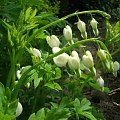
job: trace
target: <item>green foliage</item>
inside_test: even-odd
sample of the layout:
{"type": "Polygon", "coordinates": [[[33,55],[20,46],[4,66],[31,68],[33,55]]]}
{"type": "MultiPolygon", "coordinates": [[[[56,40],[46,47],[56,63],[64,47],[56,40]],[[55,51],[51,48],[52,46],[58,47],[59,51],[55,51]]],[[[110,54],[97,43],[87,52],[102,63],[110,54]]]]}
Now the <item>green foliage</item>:
{"type": "MultiPolygon", "coordinates": [[[[83,98],[83,91],[85,87],[87,88],[92,87],[95,89],[106,92],[109,92],[109,89],[106,87],[98,85],[97,77],[100,75],[96,71],[99,66],[96,67],[98,63],[89,67],[85,67],[83,60],[81,60],[81,67],[74,70],[68,68],[69,64],[61,68],[56,65],[54,58],[60,57],[60,54],[64,55],[64,53],[71,54],[71,50],[72,50],[81,45],[86,43],[91,42],[97,43],[99,50],[100,48],[104,49],[106,56],[106,60],[100,61],[103,65],[107,72],[113,72],[113,64],[112,57],[107,48],[105,44],[98,38],[91,38],[83,40],[78,41],[66,42],[65,46],[58,52],[54,54],[50,53],[52,52],[45,39],[47,34],[51,34],[46,30],[52,28],[51,33],[52,34],[53,27],[65,27],[61,22],[70,17],[75,16],[79,14],[86,14],[99,13],[108,19],[109,15],[99,10],[95,11],[91,11],[77,12],[64,17],[60,19],[53,16],[54,14],[49,13],[45,12],[38,12],[35,6],[39,4],[39,2],[45,4],[43,1],[37,0],[34,6],[32,0],[31,0],[29,9],[23,9],[20,13],[19,17],[16,22],[11,22],[13,23],[8,22],[8,19],[3,19],[1,22],[2,25],[7,32],[7,40],[8,38],[7,45],[8,43],[7,50],[9,54],[10,68],[8,75],[8,77],[5,82],[5,86],[0,82],[0,109],[1,119],[16,119],[16,110],[19,96],[21,98],[28,99],[22,102],[29,101],[30,111],[31,114],[28,120],[66,120],[71,119],[75,117],[75,119],[83,118],[92,120],[96,120],[98,118],[94,116],[93,108],[90,102],[87,98],[83,98]],[[27,95],[20,96],[18,92],[30,91],[28,98],[27,95]],[[26,63],[23,62],[25,57],[25,53],[30,56],[28,60],[26,56],[26,63]],[[25,87],[28,82],[30,85],[29,87],[25,87]],[[40,44],[37,44],[39,40],[40,44]],[[60,99],[62,101],[59,103],[60,99]],[[37,109],[39,111],[36,113],[37,109]],[[34,10],[32,7],[35,7],[34,10]]],[[[114,28],[114,33],[112,37],[107,34],[106,39],[111,40],[117,34],[119,34],[118,27],[118,22],[114,28]]],[[[21,4],[27,6],[29,1],[21,1],[21,4]]],[[[87,58],[93,62],[93,59],[91,53],[90,54],[87,58]]],[[[66,56],[62,56],[58,62],[64,62],[63,58],[66,58],[66,56]]],[[[79,56],[77,54],[77,62],[80,62],[79,56]]],[[[110,28],[107,28],[108,32],[110,30],[110,35],[111,31],[110,28]]],[[[68,54],[67,59],[74,56],[69,56],[68,54]]],[[[2,39],[3,32],[0,39],[2,39]]],[[[84,47],[81,48],[85,51],[84,47]]],[[[72,34],[72,32],[69,33],[72,34]]]]}
{"type": "Polygon", "coordinates": [[[120,48],[119,44],[120,38],[119,40],[120,36],[120,22],[119,21],[114,24],[110,24],[109,21],[106,21],[106,28],[107,30],[105,42],[106,46],[109,46],[107,47],[112,46],[112,49],[111,54],[115,55],[115,54],[119,52],[120,51],[119,47],[120,48]]]}
{"type": "Polygon", "coordinates": [[[11,98],[11,92],[8,88],[5,90],[4,86],[0,81],[0,119],[9,120],[10,120],[14,119],[16,115],[16,111],[18,100],[16,100],[12,101],[11,98]]]}
{"type": "MultiPolygon", "coordinates": [[[[39,110],[35,115],[35,113],[31,114],[28,120],[52,120],[50,119],[57,120],[68,120],[68,118],[72,117],[74,114],[77,118],[79,114],[80,118],[82,118],[82,116],[83,116],[91,120],[96,120],[98,119],[93,116],[91,111],[92,109],[90,101],[85,98],[83,98],[80,102],[78,98],[77,98],[73,101],[69,101],[71,100],[67,97],[65,97],[61,100],[60,104],[55,103],[51,103],[52,105],[51,109],[47,109],[43,108],[39,110]]],[[[93,110],[95,113],[99,115],[95,110],[94,108],[93,110]]]]}

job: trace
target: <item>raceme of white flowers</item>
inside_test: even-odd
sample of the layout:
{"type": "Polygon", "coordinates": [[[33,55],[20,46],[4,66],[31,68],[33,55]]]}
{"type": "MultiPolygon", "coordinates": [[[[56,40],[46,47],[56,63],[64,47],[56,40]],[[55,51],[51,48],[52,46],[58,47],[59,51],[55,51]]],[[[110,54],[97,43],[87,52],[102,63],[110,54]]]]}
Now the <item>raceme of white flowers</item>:
{"type": "Polygon", "coordinates": [[[67,41],[71,41],[72,39],[72,30],[70,26],[68,24],[63,30],[63,34],[65,38],[67,41]]]}
{"type": "Polygon", "coordinates": [[[97,28],[97,25],[98,23],[93,17],[90,23],[91,27],[92,25],[93,32],[97,37],[99,33],[99,32],[97,28]]]}
{"type": "Polygon", "coordinates": [[[76,70],[74,69],[79,69],[80,67],[80,59],[77,52],[76,51],[72,51],[71,56],[69,56],[68,62],[68,66],[70,67],[70,69],[76,70]]]}
{"type": "Polygon", "coordinates": [[[83,55],[82,60],[83,64],[88,68],[90,68],[94,66],[93,58],[91,52],[90,51],[86,51],[85,55],[83,55]]]}
{"type": "Polygon", "coordinates": [[[47,35],[46,40],[48,44],[51,48],[55,47],[59,47],[60,43],[60,42],[57,36],[53,35],[49,36],[48,37],[47,35]]]}
{"type": "Polygon", "coordinates": [[[16,117],[17,117],[22,113],[23,109],[22,105],[19,101],[18,104],[16,111],[16,117]]]}
{"type": "Polygon", "coordinates": [[[79,19],[77,23],[77,28],[80,30],[82,38],[87,39],[86,24],[84,22],[79,19]]]}
{"type": "Polygon", "coordinates": [[[97,53],[98,57],[99,55],[100,60],[105,60],[106,59],[106,55],[105,50],[99,49],[97,53]]]}
{"type": "Polygon", "coordinates": [[[34,56],[41,59],[41,53],[38,49],[34,48],[30,48],[30,50],[34,56]]]}

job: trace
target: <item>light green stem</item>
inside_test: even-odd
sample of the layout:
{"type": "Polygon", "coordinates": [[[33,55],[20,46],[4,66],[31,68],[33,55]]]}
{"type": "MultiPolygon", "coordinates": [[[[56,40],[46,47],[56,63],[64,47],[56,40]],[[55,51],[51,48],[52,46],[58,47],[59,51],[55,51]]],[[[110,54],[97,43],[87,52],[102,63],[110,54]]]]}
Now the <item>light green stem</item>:
{"type": "Polygon", "coordinates": [[[53,22],[51,22],[51,23],[46,25],[42,27],[38,30],[29,38],[28,42],[29,42],[33,39],[34,39],[36,35],[40,34],[41,31],[46,29],[62,21],[71,17],[76,16],[82,14],[92,14],[93,13],[100,14],[107,19],[110,19],[112,17],[110,15],[105,12],[97,10],[90,10],[88,11],[76,12],[68,15],[57,20],[53,22]]]}
{"type": "Polygon", "coordinates": [[[8,75],[7,81],[6,84],[6,89],[8,86],[9,88],[12,81],[13,78],[14,80],[15,68],[15,63],[16,65],[15,58],[15,49],[13,47],[12,52],[11,63],[11,67],[9,72],[8,75]]]}
{"type": "Polygon", "coordinates": [[[67,47],[61,48],[63,49],[58,52],[49,56],[46,61],[48,61],[52,59],[56,56],[58,56],[58,55],[68,51],[69,50],[77,47],[81,44],[84,44],[90,42],[99,43],[102,48],[107,51],[108,51],[108,50],[104,43],[96,38],[89,38],[91,39],[87,39],[79,41],[67,47]]]}

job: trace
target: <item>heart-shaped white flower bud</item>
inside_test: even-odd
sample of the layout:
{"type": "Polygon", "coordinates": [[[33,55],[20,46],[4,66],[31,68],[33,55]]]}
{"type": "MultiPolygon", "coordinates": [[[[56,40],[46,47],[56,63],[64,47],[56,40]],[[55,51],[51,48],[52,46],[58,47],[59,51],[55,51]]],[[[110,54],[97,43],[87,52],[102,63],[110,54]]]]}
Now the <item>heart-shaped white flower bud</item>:
{"type": "Polygon", "coordinates": [[[114,67],[114,71],[116,72],[120,69],[120,65],[119,62],[116,61],[113,63],[114,67]]]}
{"type": "Polygon", "coordinates": [[[20,102],[18,102],[18,105],[16,111],[16,117],[17,117],[22,113],[23,109],[23,108],[20,102]]]}
{"type": "MultiPolygon", "coordinates": [[[[59,67],[61,67],[66,66],[67,61],[68,63],[68,59],[69,55],[66,53],[63,53],[53,58],[54,63],[59,67]]],[[[60,51],[61,49],[57,47],[55,47],[52,49],[53,53],[56,53],[60,51]]]]}
{"type": "Polygon", "coordinates": [[[58,47],[53,47],[52,50],[53,53],[56,53],[60,51],[61,49],[58,47]]]}
{"type": "Polygon", "coordinates": [[[91,52],[90,51],[86,51],[86,53],[87,54],[83,55],[82,60],[83,64],[88,68],[90,68],[94,66],[93,58],[91,52]]]}
{"type": "Polygon", "coordinates": [[[100,87],[104,87],[104,81],[101,76],[97,79],[98,84],[100,87]]]}
{"type": "Polygon", "coordinates": [[[72,53],[70,57],[69,55],[68,62],[68,66],[71,67],[69,68],[73,70],[81,68],[80,67],[80,60],[77,52],[76,51],[72,51],[72,53]]]}
{"type": "Polygon", "coordinates": [[[17,79],[20,79],[21,75],[21,71],[19,70],[18,69],[16,73],[17,79]]]}
{"type": "Polygon", "coordinates": [[[30,48],[30,50],[35,57],[40,58],[41,58],[41,53],[38,49],[34,48],[30,48]]]}
{"type": "Polygon", "coordinates": [[[98,23],[93,17],[90,23],[90,24],[92,27],[92,29],[95,29],[93,30],[97,29],[97,25],[98,23]]]}
{"type": "Polygon", "coordinates": [[[106,59],[106,55],[105,50],[99,49],[97,53],[98,57],[99,55],[100,60],[105,60],[106,59]]]}
{"type": "Polygon", "coordinates": [[[51,48],[55,47],[59,47],[60,43],[60,42],[57,36],[53,35],[49,36],[47,36],[46,39],[48,44],[51,48]]]}
{"type": "Polygon", "coordinates": [[[67,41],[71,41],[72,39],[72,30],[70,26],[68,24],[63,30],[63,34],[65,38],[67,41]]]}
{"type": "Polygon", "coordinates": [[[87,32],[86,31],[86,26],[85,22],[84,22],[80,20],[77,22],[77,26],[81,33],[87,32]]]}

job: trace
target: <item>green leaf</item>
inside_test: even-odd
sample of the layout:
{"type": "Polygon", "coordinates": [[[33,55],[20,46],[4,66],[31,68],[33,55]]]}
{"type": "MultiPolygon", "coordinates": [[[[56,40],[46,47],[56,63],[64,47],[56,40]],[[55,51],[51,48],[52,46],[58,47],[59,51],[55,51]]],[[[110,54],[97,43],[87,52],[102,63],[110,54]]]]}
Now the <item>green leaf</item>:
{"type": "Polygon", "coordinates": [[[30,19],[34,18],[37,12],[37,9],[36,9],[31,13],[30,18],[30,19]]]}
{"type": "Polygon", "coordinates": [[[53,109],[49,111],[46,115],[45,120],[68,120],[68,119],[70,116],[70,112],[68,108],[63,108],[65,109],[53,109]]]}
{"type": "Polygon", "coordinates": [[[36,120],[45,120],[45,112],[44,108],[40,109],[36,114],[36,120]]]}
{"type": "Polygon", "coordinates": [[[25,21],[27,21],[29,19],[31,11],[32,11],[32,8],[30,7],[26,10],[25,15],[25,21]]]}
{"type": "Polygon", "coordinates": [[[42,76],[41,78],[35,78],[34,81],[34,88],[38,87],[39,83],[43,80],[42,76]]]}
{"type": "Polygon", "coordinates": [[[62,90],[61,86],[57,83],[53,82],[54,83],[46,83],[44,86],[48,87],[55,90],[62,90]]]}
{"type": "Polygon", "coordinates": [[[84,111],[92,108],[91,107],[90,105],[91,105],[90,101],[85,98],[83,99],[82,100],[80,104],[80,108],[83,112],[84,111]]]}
{"type": "Polygon", "coordinates": [[[64,97],[64,99],[63,97],[60,103],[59,108],[65,108],[70,102],[70,101],[68,97],[64,97]]]}
{"type": "Polygon", "coordinates": [[[0,81],[0,111],[3,111],[3,103],[5,95],[5,90],[4,86],[0,81]]]}
{"type": "Polygon", "coordinates": [[[90,107],[91,104],[90,101],[85,98],[81,100],[81,103],[77,97],[74,102],[74,106],[77,112],[79,109],[79,111],[83,111],[91,109],[91,105],[90,107]]]}
{"type": "Polygon", "coordinates": [[[91,120],[98,120],[89,112],[85,112],[87,111],[81,112],[80,110],[79,114],[86,117],[87,118],[91,120]]]}
{"type": "Polygon", "coordinates": [[[11,117],[15,118],[17,105],[18,105],[18,100],[16,100],[10,103],[8,103],[9,105],[6,111],[6,114],[10,115],[11,117]]]}
{"type": "Polygon", "coordinates": [[[120,21],[119,21],[115,24],[114,29],[114,33],[117,34],[120,32],[120,21]]]}
{"type": "Polygon", "coordinates": [[[78,98],[76,98],[74,102],[74,105],[75,109],[79,109],[80,107],[80,102],[78,98]]]}
{"type": "Polygon", "coordinates": [[[31,114],[28,120],[36,120],[35,115],[35,113],[31,114]]]}

